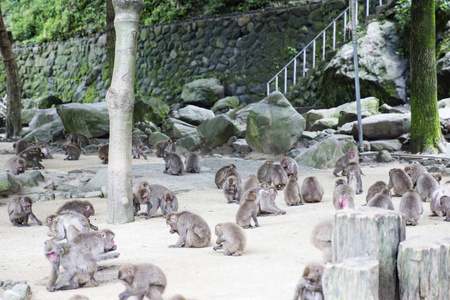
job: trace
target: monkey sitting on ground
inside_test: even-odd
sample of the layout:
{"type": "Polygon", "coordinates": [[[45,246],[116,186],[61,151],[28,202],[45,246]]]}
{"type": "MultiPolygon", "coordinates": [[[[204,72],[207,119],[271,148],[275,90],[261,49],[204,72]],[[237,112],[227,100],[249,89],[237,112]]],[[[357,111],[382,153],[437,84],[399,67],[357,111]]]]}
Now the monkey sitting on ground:
{"type": "Polygon", "coordinates": [[[186,172],[191,173],[200,173],[200,168],[201,170],[200,163],[200,156],[193,152],[188,152],[188,153],[185,160],[186,170],[186,172]]]}
{"type": "Polygon", "coordinates": [[[244,199],[241,203],[239,208],[236,214],[236,223],[240,226],[245,229],[252,228],[251,219],[254,221],[255,227],[259,227],[257,219],[258,205],[256,202],[257,197],[254,190],[249,190],[244,199]]]}
{"type": "Polygon", "coordinates": [[[324,265],[320,263],[313,263],[309,262],[305,267],[301,278],[298,283],[295,291],[294,300],[324,300],[322,285],[322,278],[324,270],[324,265]]]}
{"type": "Polygon", "coordinates": [[[298,177],[294,174],[290,174],[288,182],[284,191],[284,199],[286,203],[288,206],[292,206],[303,205],[302,197],[301,195],[300,188],[297,181],[298,177]]]}
{"type": "Polygon", "coordinates": [[[442,196],[440,199],[440,201],[441,209],[444,215],[446,215],[446,219],[445,217],[444,221],[450,222],[450,196],[442,196]]]}
{"type": "Polygon", "coordinates": [[[380,192],[383,188],[387,188],[387,184],[383,181],[377,181],[370,187],[369,188],[366,197],[366,203],[376,194],[380,192]]]}
{"type": "Polygon", "coordinates": [[[395,195],[402,196],[404,192],[408,190],[413,188],[413,184],[411,179],[409,175],[403,170],[399,168],[394,168],[389,171],[389,178],[390,176],[389,182],[387,188],[389,190],[393,188],[393,191],[395,195]]]}
{"type": "Polygon", "coordinates": [[[133,197],[134,215],[136,216],[138,215],[138,211],[140,211],[140,204],[148,202],[151,196],[150,187],[149,189],[150,184],[146,181],[141,181],[133,185],[132,189],[133,197]]]}
{"type": "Polygon", "coordinates": [[[81,147],[79,148],[83,148],[86,146],[90,144],[89,139],[86,135],[79,133],[73,132],[69,135],[69,139],[70,143],[75,144],[77,144],[81,147]]]}
{"type": "Polygon", "coordinates": [[[179,233],[179,238],[175,245],[168,246],[171,248],[178,248],[182,247],[189,248],[189,247],[196,248],[207,247],[210,245],[211,237],[211,231],[208,225],[203,218],[195,214],[191,213],[187,211],[181,212],[172,212],[167,215],[166,220],[166,224],[170,225],[170,234],[179,233]]]}
{"type": "Polygon", "coordinates": [[[415,190],[419,193],[420,197],[423,202],[430,202],[430,201],[435,190],[439,189],[439,182],[435,179],[433,175],[428,173],[429,172],[425,172],[417,178],[415,190]]]}
{"type": "Polygon", "coordinates": [[[51,236],[53,241],[59,241],[65,238],[69,242],[77,235],[81,232],[89,231],[89,223],[86,217],[83,215],[73,211],[68,211],[66,210],[57,215],[51,215],[47,217],[46,223],[49,228],[48,236],[51,236]]]}
{"type": "Polygon", "coordinates": [[[108,164],[109,148],[109,144],[107,144],[102,146],[101,146],[98,151],[98,157],[102,160],[102,164],[108,164]]]}
{"type": "Polygon", "coordinates": [[[367,204],[368,207],[377,207],[392,210],[394,210],[394,206],[391,197],[390,189],[386,188],[379,193],[372,197],[367,204]]]}
{"type": "Polygon", "coordinates": [[[81,149],[79,145],[77,144],[66,144],[62,146],[62,150],[65,151],[65,154],[67,157],[63,159],[65,160],[78,160],[81,154],[81,149]]]}
{"type": "Polygon", "coordinates": [[[162,215],[165,219],[168,213],[178,211],[178,202],[177,198],[173,193],[173,192],[168,190],[164,192],[162,197],[160,201],[161,211],[162,215]]]}
{"type": "Polygon", "coordinates": [[[422,165],[418,163],[413,163],[406,166],[405,166],[404,170],[410,177],[414,187],[416,186],[418,178],[423,174],[428,172],[427,171],[426,168],[422,165]]]}
{"type": "Polygon", "coordinates": [[[270,175],[271,175],[271,171],[270,170],[273,163],[274,162],[270,160],[266,160],[263,165],[260,166],[257,172],[257,177],[260,183],[268,183],[269,185],[273,183],[272,182],[270,175]]]}
{"type": "Polygon", "coordinates": [[[349,208],[353,209],[354,207],[354,199],[355,193],[351,187],[342,179],[338,179],[335,183],[335,187],[333,193],[333,203],[336,210],[349,208]]]}
{"type": "Polygon", "coordinates": [[[141,154],[145,160],[147,160],[147,156],[144,154],[142,150],[144,145],[140,137],[136,135],[133,135],[132,138],[132,154],[133,158],[141,159],[140,158],[141,154]]]}
{"type": "Polygon", "coordinates": [[[94,277],[97,267],[95,260],[90,251],[85,246],[72,243],[67,243],[59,244],[51,240],[46,240],[44,248],[44,254],[52,265],[52,269],[49,282],[47,285],[47,291],[52,292],[60,290],[76,289],[83,286],[89,282],[98,287],[98,284],[94,277]],[[64,268],[64,273],[60,275],[59,267],[60,265],[64,268]],[[66,283],[71,284],[66,287],[66,283]]]}
{"type": "Polygon", "coordinates": [[[154,148],[155,148],[157,157],[164,157],[162,156],[166,153],[171,153],[172,151],[172,144],[173,144],[171,139],[167,139],[169,140],[164,140],[157,143],[156,144],[154,148]]]}
{"type": "Polygon", "coordinates": [[[408,189],[403,195],[400,202],[399,206],[399,210],[404,217],[407,225],[411,225],[415,226],[418,225],[418,221],[420,218],[420,216],[423,212],[423,206],[421,202],[420,196],[414,189],[408,189]]]}
{"type": "Polygon", "coordinates": [[[343,156],[336,161],[335,166],[333,173],[335,176],[339,176],[338,173],[342,171],[342,176],[346,176],[348,164],[352,162],[357,163],[359,163],[359,157],[356,151],[352,149],[351,149],[343,156]]]}
{"type": "Polygon", "coordinates": [[[35,146],[39,147],[40,148],[42,153],[44,154],[44,158],[47,159],[53,159],[53,158],[50,151],[50,147],[46,143],[42,142],[35,142],[35,146]]]}
{"type": "Polygon", "coordinates": [[[246,243],[246,237],[244,232],[241,227],[234,223],[229,222],[227,223],[220,223],[215,226],[215,233],[218,238],[217,238],[216,242],[217,246],[212,247],[216,251],[224,248],[224,255],[231,256],[229,255],[237,256],[241,255],[245,249],[246,243]]]}
{"type": "Polygon", "coordinates": [[[8,211],[9,218],[13,226],[20,227],[24,226],[26,227],[30,226],[28,223],[28,217],[39,225],[42,225],[42,222],[38,220],[32,211],[32,201],[30,197],[24,196],[26,197],[17,197],[12,200],[8,205],[7,211],[8,211]]]}
{"type": "Polygon", "coordinates": [[[363,192],[361,175],[363,175],[362,171],[357,163],[352,162],[348,164],[347,169],[347,185],[351,186],[351,185],[355,184],[355,190],[356,194],[360,194],[363,192]]]}
{"type": "Polygon", "coordinates": [[[145,295],[149,299],[161,300],[167,284],[167,280],[162,270],[158,267],[152,264],[140,264],[136,265],[130,264],[123,264],[118,271],[118,278],[126,287],[125,291],[119,294],[119,299],[122,300],[128,299],[129,297],[134,296],[138,299],[143,299],[145,295]]]}
{"type": "Polygon", "coordinates": [[[114,242],[115,234],[111,230],[105,229],[98,232],[92,232],[92,231],[80,233],[71,240],[71,242],[77,244],[85,246],[92,254],[96,262],[103,260],[111,259],[119,257],[120,253],[116,252],[112,253],[111,251],[118,249],[114,242]]]}
{"type": "Polygon", "coordinates": [[[283,190],[287,183],[288,178],[285,171],[280,164],[272,164],[270,168],[270,176],[271,182],[276,189],[280,191],[283,190]]]}
{"type": "Polygon", "coordinates": [[[250,174],[248,178],[243,182],[242,187],[242,194],[248,190],[252,188],[260,187],[259,186],[259,182],[255,174],[250,174]]]}
{"type": "Polygon", "coordinates": [[[232,203],[239,203],[242,191],[241,184],[240,180],[234,176],[230,176],[226,178],[225,183],[223,187],[224,194],[229,204],[232,203]]]}
{"type": "Polygon", "coordinates": [[[15,151],[16,156],[17,155],[27,148],[34,145],[33,144],[31,141],[21,139],[15,143],[13,143],[13,147],[15,151]]]}
{"type": "Polygon", "coordinates": [[[90,217],[95,214],[95,211],[93,205],[88,201],[74,200],[64,203],[56,212],[57,215],[60,214],[65,211],[72,211],[76,212],[85,216],[88,221],[90,229],[97,231],[98,227],[90,223],[90,217]]]}
{"type": "Polygon", "coordinates": [[[182,175],[184,168],[184,166],[180,156],[174,153],[164,153],[165,167],[164,173],[171,175],[182,175]]]}
{"type": "Polygon", "coordinates": [[[330,221],[324,221],[318,224],[313,228],[310,239],[312,244],[317,248],[323,252],[323,257],[324,263],[332,262],[332,239],[333,227],[333,223],[330,219],[330,221]]]}
{"type": "Polygon", "coordinates": [[[284,156],[281,160],[280,165],[281,163],[281,165],[285,171],[287,176],[293,175],[298,176],[298,165],[296,161],[292,158],[288,156],[284,156]]]}
{"type": "Polygon", "coordinates": [[[35,146],[30,146],[18,154],[18,156],[26,160],[26,165],[31,167],[35,170],[36,169],[44,169],[44,166],[39,162],[44,158],[44,154],[42,153],[40,148],[35,146]]]}
{"type": "Polygon", "coordinates": [[[228,165],[230,166],[225,166],[221,168],[216,172],[215,177],[215,183],[218,189],[222,189],[225,182],[227,172],[231,169],[236,169],[236,166],[233,164],[228,165]]]}
{"type": "Polygon", "coordinates": [[[320,202],[322,199],[324,192],[324,190],[322,186],[315,176],[311,176],[304,179],[303,183],[301,187],[301,192],[303,201],[307,203],[311,203],[320,202]]]}
{"type": "MultiPolygon", "coordinates": [[[[287,213],[283,210],[282,210],[275,204],[275,200],[278,194],[276,189],[272,186],[268,186],[268,187],[264,187],[256,189],[250,189],[257,191],[257,197],[256,202],[258,207],[257,216],[262,215],[264,216],[268,214],[274,214],[276,215],[281,214],[283,215],[287,213]]],[[[261,184],[265,186],[267,185],[261,184]]]]}
{"type": "Polygon", "coordinates": [[[5,171],[10,173],[13,175],[18,175],[25,172],[26,165],[26,161],[24,159],[17,156],[14,156],[6,161],[5,166],[5,171]]]}

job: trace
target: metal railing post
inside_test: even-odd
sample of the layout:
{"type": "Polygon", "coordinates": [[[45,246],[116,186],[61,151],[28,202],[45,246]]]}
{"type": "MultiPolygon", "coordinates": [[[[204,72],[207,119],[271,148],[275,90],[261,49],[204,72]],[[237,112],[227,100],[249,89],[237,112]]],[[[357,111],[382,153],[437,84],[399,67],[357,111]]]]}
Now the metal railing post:
{"type": "Polygon", "coordinates": [[[312,68],[314,69],[315,68],[315,64],[316,48],[316,41],[314,38],[313,43],[313,64],[312,68]]]}

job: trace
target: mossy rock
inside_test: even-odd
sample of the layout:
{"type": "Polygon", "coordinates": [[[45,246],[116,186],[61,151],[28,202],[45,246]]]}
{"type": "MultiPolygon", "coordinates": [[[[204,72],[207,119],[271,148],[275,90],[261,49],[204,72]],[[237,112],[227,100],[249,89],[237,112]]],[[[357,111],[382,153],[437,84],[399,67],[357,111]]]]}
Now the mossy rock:
{"type": "Polygon", "coordinates": [[[197,131],[200,137],[203,138],[213,147],[219,146],[227,142],[230,137],[235,135],[238,131],[233,122],[227,115],[219,115],[214,118],[207,120],[201,124],[197,127],[197,131]]]}
{"type": "Polygon", "coordinates": [[[170,111],[170,109],[164,102],[157,98],[145,99],[147,98],[143,98],[136,101],[135,103],[133,115],[133,121],[134,123],[142,121],[148,121],[152,122],[157,125],[160,125],[167,117],[170,111]]]}

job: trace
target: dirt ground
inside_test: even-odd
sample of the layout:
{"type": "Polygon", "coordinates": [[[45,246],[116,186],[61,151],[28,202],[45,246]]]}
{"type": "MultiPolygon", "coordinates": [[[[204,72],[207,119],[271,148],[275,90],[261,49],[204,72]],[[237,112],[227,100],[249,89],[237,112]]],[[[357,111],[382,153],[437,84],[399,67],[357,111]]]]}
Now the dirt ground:
{"type": "MultiPolygon", "coordinates": [[[[277,203],[280,208],[287,211],[286,215],[262,217],[258,218],[261,228],[246,230],[247,238],[247,248],[241,257],[229,257],[213,251],[212,247],[197,249],[173,249],[168,247],[176,242],[178,236],[169,234],[169,228],[160,214],[148,220],[137,218],[134,222],[121,225],[106,224],[106,198],[88,198],[94,205],[96,213],[90,220],[101,229],[110,228],[116,235],[116,243],[121,256],[117,259],[99,262],[105,269],[97,273],[98,287],[88,286],[72,291],[48,292],[45,287],[50,273],[50,265],[43,253],[44,241],[48,239],[46,226],[39,226],[31,221],[31,228],[17,228],[12,226],[7,216],[7,205],[0,205],[0,229],[1,245],[0,280],[26,281],[30,285],[33,299],[67,299],[76,294],[84,295],[92,299],[116,299],[125,288],[117,279],[117,270],[123,263],[151,263],[160,267],[165,273],[168,282],[163,298],[168,299],[177,294],[181,294],[190,299],[289,299],[293,297],[294,289],[306,263],[312,261],[321,261],[322,253],[309,242],[311,230],[319,222],[331,219],[335,211],[331,201],[335,179],[331,170],[299,173],[299,182],[311,175],[317,176],[326,191],[322,202],[295,207],[289,207],[285,204],[282,191],[278,196],[277,203]]],[[[188,210],[202,216],[212,229],[219,222],[234,221],[237,208],[236,204],[227,204],[222,191],[215,188],[212,181],[209,188],[179,193],[180,210],[188,210]]],[[[406,227],[407,238],[419,235],[438,236],[449,236],[450,225],[441,218],[429,218],[430,209],[428,203],[424,203],[424,212],[417,227],[406,227]]],[[[62,154],[55,154],[53,160],[44,161],[47,169],[57,169],[65,172],[89,166],[102,166],[96,155],[82,156],[79,161],[65,162],[62,154]]],[[[394,167],[403,167],[406,163],[395,162],[373,167],[363,165],[363,185],[365,193],[370,185],[379,180],[388,181],[388,170],[394,167]]],[[[34,203],[33,210],[36,216],[43,222],[47,215],[52,214],[67,199],[58,199],[51,201],[34,203]]],[[[162,159],[150,157],[148,161],[134,159],[132,164],[163,163],[162,159]]],[[[356,206],[365,204],[366,193],[356,196],[356,206]]],[[[5,161],[13,155],[0,155],[0,166],[4,166],[5,161]]],[[[0,143],[0,149],[12,149],[12,143],[0,143]]],[[[393,197],[394,206],[398,209],[400,198],[393,197]]],[[[184,176],[195,176],[190,173],[177,178],[182,185],[184,176]]],[[[8,203],[13,197],[1,199],[1,203],[8,203]]],[[[444,177],[442,183],[450,179],[444,177]]],[[[211,239],[215,242],[215,233],[211,239]]],[[[4,293],[0,288],[0,296],[4,293]]]]}

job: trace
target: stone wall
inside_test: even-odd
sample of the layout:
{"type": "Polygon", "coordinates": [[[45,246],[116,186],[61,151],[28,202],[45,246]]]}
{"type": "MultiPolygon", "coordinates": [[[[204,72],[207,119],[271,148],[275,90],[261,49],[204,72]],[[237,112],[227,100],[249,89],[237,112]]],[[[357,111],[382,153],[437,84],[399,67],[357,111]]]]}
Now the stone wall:
{"type": "MultiPolygon", "coordinates": [[[[225,85],[225,96],[237,95],[241,102],[253,102],[265,96],[266,82],[335,17],[345,8],[345,1],[325,2],[258,11],[250,13],[200,19],[174,24],[141,27],[138,45],[136,88],[137,97],[157,97],[168,103],[181,102],[181,92],[183,85],[196,79],[214,77],[219,79],[225,85]]],[[[103,101],[108,87],[105,36],[95,36],[67,42],[15,49],[22,81],[24,98],[33,98],[53,93],[66,102],[96,102],[103,101]]],[[[4,66],[0,63],[0,95],[6,94],[6,86],[4,66]]]]}

